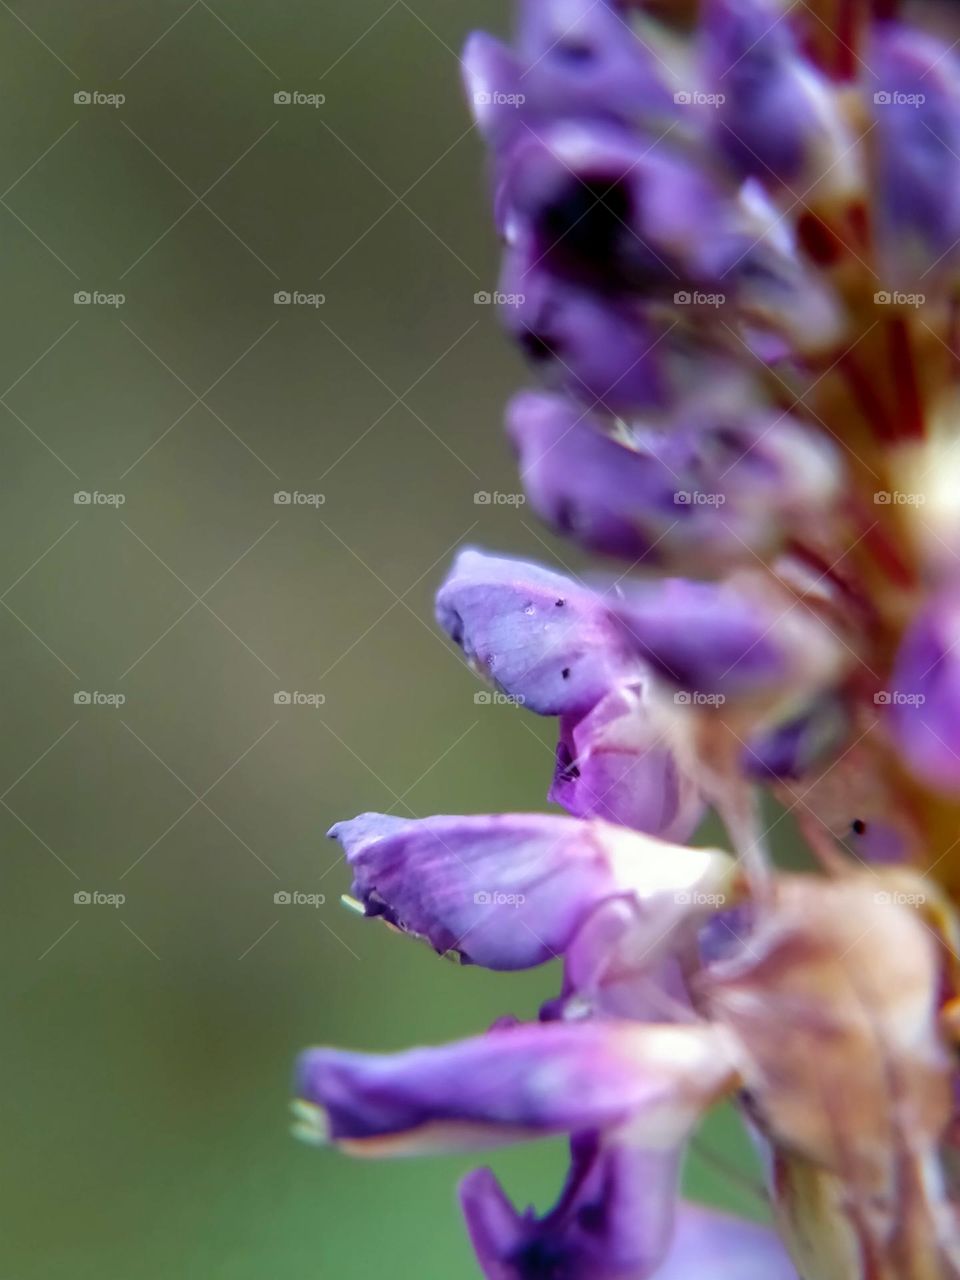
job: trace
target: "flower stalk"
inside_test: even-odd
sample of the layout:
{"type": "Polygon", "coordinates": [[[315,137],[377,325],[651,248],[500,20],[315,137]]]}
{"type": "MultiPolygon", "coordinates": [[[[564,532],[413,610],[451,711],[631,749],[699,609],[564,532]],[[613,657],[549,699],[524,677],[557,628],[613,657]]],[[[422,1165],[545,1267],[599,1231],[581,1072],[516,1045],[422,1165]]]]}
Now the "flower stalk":
{"type": "Polygon", "coordinates": [[[514,971],[563,957],[563,987],[534,1023],[503,1022],[465,1043],[383,1056],[309,1049],[297,1073],[300,1132],[355,1153],[389,1154],[570,1135],[570,1173],[549,1213],[517,1212],[488,1169],[470,1174],[460,1190],[467,1226],[487,1280],[949,1280],[960,1276],[960,1122],[957,1057],[960,1034],[960,440],[960,25],[941,0],[711,0],[674,4],[620,0],[521,0],[513,45],[475,33],[463,53],[468,100],[490,153],[494,217],[504,243],[503,322],[539,375],[507,408],[507,426],[531,505],[543,522],[617,568],[586,581],[475,548],[461,551],[437,595],[437,621],[477,673],[527,712],[557,719],[557,765],[548,796],[568,813],[403,819],[371,813],[337,825],[359,909],[463,962],[514,971]],[[683,1153],[705,1111],[732,1098],[764,1156],[773,1231],[684,1204],[676,1195],[683,1153]],[[790,814],[807,848],[811,869],[801,874],[777,866],[777,828],[790,814]],[[723,820],[730,852],[690,844],[706,811],[723,820]],[[766,826],[764,796],[780,802],[782,814],[766,826]]]}

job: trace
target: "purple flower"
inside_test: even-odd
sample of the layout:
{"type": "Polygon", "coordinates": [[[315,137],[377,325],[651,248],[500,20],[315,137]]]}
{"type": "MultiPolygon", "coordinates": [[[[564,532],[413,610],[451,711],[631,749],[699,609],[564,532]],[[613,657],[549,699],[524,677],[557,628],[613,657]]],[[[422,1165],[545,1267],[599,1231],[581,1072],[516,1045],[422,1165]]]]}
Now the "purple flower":
{"type": "Polygon", "coordinates": [[[679,894],[689,894],[699,888],[716,892],[730,877],[730,860],[720,852],[696,851],[650,840],[613,824],[537,814],[455,816],[410,820],[368,813],[333,827],[329,834],[341,842],[354,875],[352,890],[370,916],[380,916],[404,931],[424,938],[440,953],[456,952],[464,961],[503,971],[539,965],[563,953],[596,905],[614,896],[628,896],[650,914],[662,915],[679,894]]]}
{"type": "Polygon", "coordinates": [[[691,422],[654,427],[637,423],[615,435],[596,414],[590,414],[562,395],[523,391],[508,408],[507,429],[519,457],[526,492],[535,511],[557,531],[573,537],[585,548],[649,567],[670,564],[729,565],[750,559],[810,526],[836,496],[837,461],[828,444],[811,438],[809,432],[783,415],[773,419],[747,414],[739,404],[729,410],[715,404],[706,411],[691,409],[691,422]]]}
{"type": "Polygon", "coordinates": [[[709,1028],[637,1025],[595,1021],[578,1025],[556,1022],[497,1029],[458,1044],[412,1050],[393,1055],[362,1054],[322,1048],[306,1050],[299,1060],[297,1078],[298,1114],[309,1139],[334,1142],[357,1153],[400,1154],[430,1150],[453,1150],[465,1145],[496,1145],[544,1135],[616,1128],[629,1122],[640,1142],[644,1124],[650,1127],[652,1145],[680,1140],[704,1106],[730,1088],[736,1076],[722,1036],[709,1028]]]}
{"type": "Polygon", "coordinates": [[[954,792],[960,790],[960,650],[960,598],[952,595],[933,600],[915,620],[906,637],[892,674],[891,689],[881,694],[880,710],[888,709],[894,740],[904,760],[917,775],[935,787],[954,792]]]}
{"type": "Polygon", "coordinates": [[[838,654],[831,634],[808,613],[773,595],[766,597],[731,584],[669,579],[630,588],[615,608],[638,653],[659,676],[682,689],[721,700],[732,697],[776,695],[786,690],[793,694],[825,684],[835,674],[838,654]]]}
{"type": "Polygon", "coordinates": [[[556,770],[549,797],[577,817],[598,817],[669,840],[683,841],[692,835],[703,815],[705,804],[696,779],[683,770],[662,718],[658,721],[651,704],[649,683],[638,682],[613,689],[584,718],[562,720],[556,770]]]}
{"type": "Polygon", "coordinates": [[[960,66],[953,48],[915,29],[891,25],[878,31],[869,58],[876,79],[872,105],[875,128],[878,233],[884,253],[885,281],[909,289],[933,289],[929,271],[949,272],[955,267],[960,236],[960,66]]]}
{"type": "Polygon", "coordinates": [[[830,82],[801,57],[789,15],[769,0],[705,0],[702,33],[705,85],[719,101],[712,109],[712,136],[732,171],[743,177],[784,184],[798,195],[826,176],[835,188],[846,175],[843,159],[852,142],[832,106],[830,82]]]}
{"type": "Polygon", "coordinates": [[[501,309],[505,326],[545,379],[592,407],[610,413],[628,412],[665,404],[668,387],[680,378],[680,371],[692,362],[670,342],[665,325],[656,325],[639,304],[628,299],[600,297],[582,287],[547,273],[538,261],[530,241],[520,235],[506,253],[500,284],[501,293],[518,301],[501,309]]]}
{"type": "Polygon", "coordinates": [[[557,1204],[542,1218],[531,1210],[519,1215],[489,1169],[479,1169],[468,1175],[460,1185],[460,1199],[470,1234],[486,1280],[530,1280],[545,1275],[561,1275],[572,1280],[630,1280],[653,1274],[670,1249],[679,1167],[678,1150],[649,1150],[624,1140],[612,1141],[601,1132],[586,1132],[571,1139],[571,1167],[557,1204]]]}
{"type": "Polygon", "coordinates": [[[557,573],[528,562],[495,556],[471,549],[462,551],[437,596],[437,621],[477,670],[527,709],[542,715],[575,715],[587,712],[616,682],[640,671],[640,663],[598,594],[557,573]]]}
{"type": "Polygon", "coordinates": [[[530,1210],[518,1215],[489,1169],[479,1169],[462,1181],[460,1193],[470,1233],[487,1280],[534,1280],[552,1273],[573,1280],[640,1280],[651,1275],[660,1280],[692,1280],[703,1275],[715,1280],[797,1280],[797,1274],[774,1231],[687,1203],[673,1209],[676,1181],[675,1154],[632,1150],[626,1144],[607,1150],[595,1134],[574,1141],[569,1181],[555,1208],[541,1219],[530,1210]]]}
{"type": "Polygon", "coordinates": [[[387,1056],[315,1048],[300,1059],[297,1111],[303,1136],[364,1154],[432,1150],[567,1134],[569,1174],[552,1209],[517,1211],[488,1169],[470,1173],[460,1188],[468,1229],[486,1280],[895,1280],[960,1277],[956,1208],[960,1200],[960,946],[960,594],[956,444],[960,347],[960,18],[950,6],[880,0],[789,5],[777,0],[522,0],[514,45],[475,33],[463,55],[468,97],[491,156],[494,220],[505,242],[502,319],[546,385],[513,400],[506,423],[534,512],[587,550],[625,561],[622,574],[589,585],[535,564],[465,549],[437,593],[437,621],[480,674],[529,711],[559,718],[552,799],[573,815],[363,816],[336,826],[364,913],[488,969],[515,970],[562,958],[562,981],[533,1026],[502,1018],[486,1036],[387,1056]],[[705,1109],[730,1098],[763,1156],[767,1195],[778,1233],[677,1201],[682,1154],[705,1109]],[[685,846],[709,807],[732,852],[685,846]],[[774,845],[789,819],[802,855],[803,875],[788,870],[774,845]]]}

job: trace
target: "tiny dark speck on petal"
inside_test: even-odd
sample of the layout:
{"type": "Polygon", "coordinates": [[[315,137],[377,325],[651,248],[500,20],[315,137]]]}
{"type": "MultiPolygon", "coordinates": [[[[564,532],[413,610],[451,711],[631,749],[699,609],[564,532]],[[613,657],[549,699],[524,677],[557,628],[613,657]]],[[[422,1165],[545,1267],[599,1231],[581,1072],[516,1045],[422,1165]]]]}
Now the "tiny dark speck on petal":
{"type": "Polygon", "coordinates": [[[555,607],[563,607],[565,604],[565,600],[562,598],[555,601],[555,607]]]}
{"type": "Polygon", "coordinates": [[[854,833],[858,835],[864,834],[866,830],[866,823],[860,819],[856,819],[851,824],[851,828],[854,833]]]}
{"type": "Polygon", "coordinates": [[[564,680],[569,679],[571,672],[570,667],[564,667],[561,672],[561,676],[564,680]]]}

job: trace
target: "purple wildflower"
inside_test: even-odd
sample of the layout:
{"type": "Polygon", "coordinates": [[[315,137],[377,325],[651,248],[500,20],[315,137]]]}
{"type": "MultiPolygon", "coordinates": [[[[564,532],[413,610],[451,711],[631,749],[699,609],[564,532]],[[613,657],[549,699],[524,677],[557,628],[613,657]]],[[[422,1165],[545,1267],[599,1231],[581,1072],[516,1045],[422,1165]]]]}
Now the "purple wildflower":
{"type": "Polygon", "coordinates": [[[572,815],[443,816],[411,821],[373,813],[336,825],[364,912],[467,962],[509,971],[563,958],[563,985],[533,1024],[506,1023],[464,1043],[382,1056],[315,1048],[302,1057],[297,1086],[300,1132],[359,1153],[428,1150],[569,1134],[570,1172],[553,1209],[517,1211],[488,1169],[473,1171],[460,1187],[466,1223],[486,1280],[911,1280],[960,1279],[960,918],[960,475],[954,455],[960,402],[960,25],[950,6],[922,0],[701,0],[522,0],[514,46],[474,34],[463,56],[468,94],[491,157],[494,216],[505,243],[504,289],[521,297],[504,322],[546,385],[514,397],[506,422],[533,510],[553,529],[623,566],[617,579],[580,581],[535,564],[465,549],[437,593],[437,621],[478,673],[532,713],[557,718],[558,748],[550,796],[572,815]],[[724,1097],[735,1102],[765,1158],[773,1231],[678,1201],[683,1153],[705,1110],[724,1097]],[[800,875],[779,868],[767,837],[791,813],[813,868],[800,875]],[[708,808],[722,820],[733,853],[685,846],[708,808]],[[765,827],[762,800],[773,798],[787,811],[765,827]]]}

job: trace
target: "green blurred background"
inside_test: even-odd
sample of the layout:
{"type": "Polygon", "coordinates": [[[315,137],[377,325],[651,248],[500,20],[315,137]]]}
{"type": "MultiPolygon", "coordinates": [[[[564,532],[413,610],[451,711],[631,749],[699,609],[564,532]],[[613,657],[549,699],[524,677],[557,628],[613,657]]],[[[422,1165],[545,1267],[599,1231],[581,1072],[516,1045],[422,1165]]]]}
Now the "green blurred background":
{"type": "MultiPolygon", "coordinates": [[[[506,977],[458,969],[338,906],[348,881],[323,833],[333,821],[367,808],[409,814],[541,807],[551,766],[553,726],[509,708],[475,704],[478,685],[432,626],[432,592],[454,547],[466,540],[573,561],[520,506],[475,503],[476,491],[514,494],[518,483],[499,427],[503,403],[525,374],[476,292],[495,287],[497,250],[487,215],[481,150],[461,101],[457,52],[471,24],[506,29],[507,4],[453,5],[447,0],[358,0],[350,6],[304,0],[2,1],[2,326],[3,537],[0,541],[0,632],[5,650],[0,815],[5,851],[0,966],[3,1012],[0,1280],[391,1276],[443,1280],[475,1274],[452,1194],[469,1158],[377,1165],[299,1147],[286,1132],[290,1062],[310,1042],[385,1049],[477,1032],[506,1010],[529,1017],[557,985],[556,971],[506,977]],[[323,695],[323,705],[276,705],[277,691],[323,695]],[[275,93],[325,94],[323,106],[274,103],[275,93]],[[274,303],[278,291],[325,295],[322,305],[274,303]],[[323,495],[323,504],[275,504],[275,491],[323,495]],[[292,892],[326,895],[321,908],[274,901],[292,892]],[[122,304],[74,302],[76,292],[126,296],[122,304]],[[75,901],[76,894],[125,894],[123,905],[75,901]],[[123,504],[74,502],[75,493],[124,496],[123,504]],[[122,106],[73,97],[124,94],[122,106]]],[[[515,1196],[548,1203],[562,1175],[559,1143],[494,1157],[515,1196]]],[[[749,1210],[750,1199],[716,1168],[693,1164],[695,1190],[749,1210]]],[[[710,1141],[730,1146],[730,1126],[720,1117],[710,1141]]]]}

